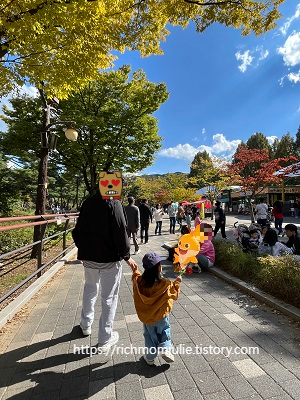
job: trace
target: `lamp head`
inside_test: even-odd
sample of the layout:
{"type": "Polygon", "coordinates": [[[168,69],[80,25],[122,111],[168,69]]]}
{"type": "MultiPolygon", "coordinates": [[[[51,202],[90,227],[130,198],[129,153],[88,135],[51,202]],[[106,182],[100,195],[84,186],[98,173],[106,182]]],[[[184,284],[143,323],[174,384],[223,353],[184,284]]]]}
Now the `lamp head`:
{"type": "Polygon", "coordinates": [[[64,128],[66,138],[72,141],[76,141],[78,136],[78,132],[73,128],[69,127],[65,129],[64,128]]]}

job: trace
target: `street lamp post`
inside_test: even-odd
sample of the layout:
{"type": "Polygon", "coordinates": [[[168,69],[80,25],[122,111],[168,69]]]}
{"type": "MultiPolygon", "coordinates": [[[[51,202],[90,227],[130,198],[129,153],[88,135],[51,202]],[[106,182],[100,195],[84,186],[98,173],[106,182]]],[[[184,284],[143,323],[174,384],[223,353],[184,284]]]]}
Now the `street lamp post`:
{"type": "MultiPolygon", "coordinates": [[[[49,103],[42,88],[39,91],[43,104],[43,120],[41,132],[41,136],[40,159],[38,175],[38,180],[35,215],[42,215],[46,213],[47,180],[47,175],[49,156],[49,151],[50,149],[54,150],[57,142],[57,135],[54,134],[50,137],[50,127],[57,125],[66,125],[65,134],[68,139],[73,141],[77,139],[77,133],[75,129],[70,127],[70,125],[74,125],[75,121],[57,121],[51,124],[51,112],[54,108],[53,105],[54,103],[58,104],[58,99],[54,99],[49,103]]],[[[42,226],[35,226],[34,231],[34,242],[38,241],[43,235],[42,226]]],[[[33,247],[31,258],[35,258],[37,253],[37,246],[33,247]]]]}

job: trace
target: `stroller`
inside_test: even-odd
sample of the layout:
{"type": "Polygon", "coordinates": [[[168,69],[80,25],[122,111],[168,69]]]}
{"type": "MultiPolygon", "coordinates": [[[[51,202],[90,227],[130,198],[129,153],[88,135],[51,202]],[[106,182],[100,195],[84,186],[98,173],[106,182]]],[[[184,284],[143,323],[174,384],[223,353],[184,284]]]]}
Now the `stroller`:
{"type": "Polygon", "coordinates": [[[255,248],[251,249],[248,245],[248,242],[250,238],[250,231],[254,229],[258,231],[260,237],[262,229],[261,230],[261,225],[257,223],[251,223],[248,228],[248,226],[244,224],[241,224],[237,225],[239,221],[235,221],[234,226],[233,235],[236,240],[238,244],[241,248],[243,252],[253,252],[257,253],[257,249],[255,248]]]}

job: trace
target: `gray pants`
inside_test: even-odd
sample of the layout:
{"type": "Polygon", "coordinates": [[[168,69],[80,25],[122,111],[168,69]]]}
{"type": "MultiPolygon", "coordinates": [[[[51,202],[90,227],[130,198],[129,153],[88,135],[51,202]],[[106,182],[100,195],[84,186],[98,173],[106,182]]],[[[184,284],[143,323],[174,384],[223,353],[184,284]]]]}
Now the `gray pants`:
{"type": "Polygon", "coordinates": [[[83,261],[85,276],[85,281],[83,295],[81,319],[80,325],[84,328],[87,328],[91,326],[94,320],[94,308],[99,292],[99,287],[101,284],[101,299],[102,313],[99,321],[98,342],[99,346],[105,345],[111,338],[113,327],[113,323],[117,306],[119,289],[122,271],[122,265],[120,261],[108,263],[99,263],[88,261],[83,261]]]}
{"type": "Polygon", "coordinates": [[[207,257],[202,254],[198,255],[196,257],[198,261],[199,266],[201,267],[208,268],[212,266],[213,265],[209,259],[207,257]]]}

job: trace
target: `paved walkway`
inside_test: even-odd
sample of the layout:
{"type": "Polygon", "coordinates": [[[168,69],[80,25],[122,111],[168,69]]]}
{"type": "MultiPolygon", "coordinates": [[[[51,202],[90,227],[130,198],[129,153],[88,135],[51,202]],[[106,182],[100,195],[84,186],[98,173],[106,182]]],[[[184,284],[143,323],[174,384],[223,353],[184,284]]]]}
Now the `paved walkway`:
{"type": "MultiPolygon", "coordinates": [[[[39,399],[79,399],[158,400],[185,399],[226,400],[231,399],[256,400],[261,399],[300,400],[300,326],[206,272],[184,276],[179,300],[175,303],[171,317],[172,335],[175,347],[181,345],[181,352],[189,346],[195,352],[210,346],[229,347],[259,347],[259,354],[232,354],[228,357],[224,354],[176,354],[176,361],[169,365],[159,358],[154,367],[146,365],[139,354],[114,354],[112,358],[97,354],[92,357],[82,354],[74,354],[74,347],[95,345],[97,341],[97,319],[91,337],[83,337],[79,327],[83,281],[83,267],[75,261],[65,266],[28,304],[2,331],[0,341],[0,399],[39,399]]],[[[120,334],[119,346],[143,346],[142,326],[136,315],[132,299],[131,274],[129,267],[124,264],[118,308],[114,327],[120,334]]],[[[154,223],[151,227],[149,243],[141,246],[141,253],[135,258],[140,265],[144,253],[151,250],[163,254],[168,254],[161,247],[162,242],[175,237],[167,233],[168,220],[163,222],[163,236],[153,236],[154,223]]],[[[167,277],[175,278],[172,265],[166,260],[163,268],[167,277]]],[[[100,315],[100,306],[98,302],[96,315],[100,315]]],[[[229,226],[236,219],[228,220],[229,226]]]]}

